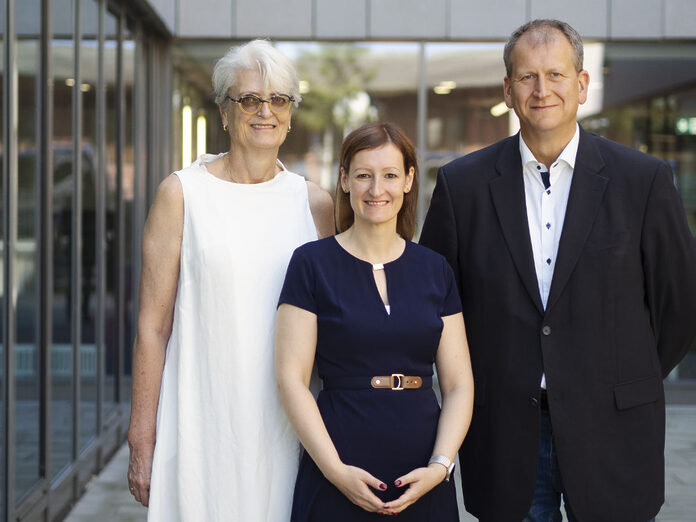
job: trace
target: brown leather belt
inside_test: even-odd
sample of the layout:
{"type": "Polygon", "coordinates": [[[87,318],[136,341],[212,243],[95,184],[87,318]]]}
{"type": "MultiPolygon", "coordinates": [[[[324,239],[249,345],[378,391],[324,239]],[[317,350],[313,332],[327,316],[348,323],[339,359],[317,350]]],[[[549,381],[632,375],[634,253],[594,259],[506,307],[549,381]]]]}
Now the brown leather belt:
{"type": "Polygon", "coordinates": [[[432,375],[424,376],[407,376],[399,373],[395,373],[390,375],[369,377],[348,376],[334,377],[327,376],[323,378],[323,390],[329,390],[350,389],[354,390],[375,388],[398,391],[409,389],[428,389],[432,388],[432,375]]]}
{"type": "Polygon", "coordinates": [[[418,376],[406,376],[402,374],[395,373],[388,376],[376,376],[372,377],[370,383],[373,388],[388,388],[392,390],[416,389],[422,387],[422,378],[418,376]]]}

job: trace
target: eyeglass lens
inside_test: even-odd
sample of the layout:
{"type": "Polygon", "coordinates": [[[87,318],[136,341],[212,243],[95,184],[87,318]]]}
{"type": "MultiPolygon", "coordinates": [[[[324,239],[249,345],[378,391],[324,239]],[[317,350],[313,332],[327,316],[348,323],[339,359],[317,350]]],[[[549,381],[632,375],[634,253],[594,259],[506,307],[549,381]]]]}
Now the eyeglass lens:
{"type": "MultiPolygon", "coordinates": [[[[253,95],[246,95],[241,97],[239,102],[242,109],[248,113],[255,113],[260,110],[261,105],[265,100],[253,95]]],[[[267,101],[269,102],[270,108],[273,112],[283,112],[288,109],[291,102],[288,97],[280,95],[273,95],[267,101]]]]}

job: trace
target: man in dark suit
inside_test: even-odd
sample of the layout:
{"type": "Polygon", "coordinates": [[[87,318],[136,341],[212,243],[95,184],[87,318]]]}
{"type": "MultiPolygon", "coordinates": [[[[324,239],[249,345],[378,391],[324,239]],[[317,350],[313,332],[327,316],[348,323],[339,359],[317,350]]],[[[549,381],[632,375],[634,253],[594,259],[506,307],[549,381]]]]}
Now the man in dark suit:
{"type": "Polygon", "coordinates": [[[570,520],[593,522],[644,522],[657,514],[664,500],[664,444],[665,412],[662,380],[685,354],[696,332],[696,243],[689,230],[670,168],[666,163],[584,131],[576,122],[578,105],[587,99],[589,76],[582,66],[583,48],[579,34],[566,23],[538,19],[519,28],[505,45],[504,99],[520,118],[520,133],[441,167],[420,242],[445,255],[455,271],[462,300],[475,378],[475,405],[472,424],[459,456],[466,509],[477,517],[489,522],[560,521],[561,497],[570,520]]]}

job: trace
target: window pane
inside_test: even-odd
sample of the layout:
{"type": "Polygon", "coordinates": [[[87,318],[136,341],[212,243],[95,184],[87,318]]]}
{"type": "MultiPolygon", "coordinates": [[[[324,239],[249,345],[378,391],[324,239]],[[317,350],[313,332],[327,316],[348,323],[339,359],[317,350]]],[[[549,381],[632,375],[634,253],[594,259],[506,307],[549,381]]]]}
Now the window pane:
{"type": "Polygon", "coordinates": [[[122,180],[123,186],[125,239],[124,244],[125,250],[122,254],[124,285],[124,337],[123,400],[130,401],[132,366],[132,349],[134,338],[134,320],[133,315],[135,306],[133,299],[133,242],[134,212],[135,172],[133,135],[134,131],[134,116],[135,90],[134,86],[135,68],[135,54],[136,44],[132,31],[128,27],[125,32],[123,44],[123,74],[125,101],[124,111],[125,125],[125,139],[123,153],[123,173],[122,180]]]}
{"type": "Polygon", "coordinates": [[[52,471],[54,476],[72,461],[73,421],[73,356],[71,324],[72,320],[72,298],[71,291],[72,269],[71,253],[72,249],[72,213],[73,191],[72,87],[74,83],[73,68],[73,11],[74,5],[72,0],[55,0],[53,7],[54,37],[52,43],[52,60],[54,80],[53,172],[53,268],[54,274],[53,301],[53,338],[51,364],[52,370],[52,408],[51,415],[52,471]]]}
{"type": "Polygon", "coordinates": [[[118,258],[117,243],[117,95],[117,52],[118,48],[117,17],[111,12],[107,10],[105,24],[106,32],[104,66],[104,73],[106,100],[105,123],[106,145],[105,187],[106,195],[106,228],[105,232],[106,250],[106,273],[105,320],[105,355],[104,410],[106,414],[116,406],[117,336],[117,318],[116,293],[118,258]]]}
{"type": "Polygon", "coordinates": [[[98,29],[98,6],[96,0],[83,0],[81,6],[82,39],[81,44],[81,89],[83,106],[82,137],[82,247],[81,316],[80,399],[80,448],[84,447],[97,433],[96,409],[97,389],[96,316],[97,311],[96,280],[97,273],[96,258],[96,180],[97,116],[96,112],[98,29]]]}
{"type": "Polygon", "coordinates": [[[37,114],[38,98],[40,91],[38,83],[40,47],[39,42],[41,11],[40,0],[27,0],[17,4],[18,124],[18,189],[17,244],[15,262],[15,289],[17,293],[16,341],[16,495],[18,503],[23,496],[40,477],[39,459],[40,429],[40,356],[38,346],[38,328],[37,321],[39,304],[37,263],[38,213],[36,193],[39,177],[39,155],[37,129],[37,114]]]}

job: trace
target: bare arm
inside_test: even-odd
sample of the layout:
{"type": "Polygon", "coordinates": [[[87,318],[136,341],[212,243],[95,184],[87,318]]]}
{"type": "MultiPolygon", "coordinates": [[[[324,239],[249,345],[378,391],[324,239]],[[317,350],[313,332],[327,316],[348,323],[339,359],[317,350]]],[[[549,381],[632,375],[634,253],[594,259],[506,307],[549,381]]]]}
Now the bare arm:
{"type": "Polygon", "coordinates": [[[156,416],[166,347],[171,331],[179,271],[184,212],[181,182],[172,174],[160,184],[144,228],[142,244],[142,269],[140,287],[138,326],[134,347],[131,414],[128,438],[130,453],[128,476],[129,487],[136,500],[147,506],[149,502],[150,479],[155,442],[156,416]]]}
{"type": "Polygon", "coordinates": [[[279,395],[289,418],[303,445],[326,478],[334,484],[351,501],[365,510],[373,512],[383,512],[383,503],[369,488],[386,489],[386,485],[363,469],[346,465],[342,462],[326,428],[314,398],[309,390],[309,383],[316,350],[317,328],[316,314],[288,304],[280,304],[276,325],[276,348],[275,363],[279,395]]]}
{"type": "Polygon", "coordinates": [[[310,208],[319,238],[327,237],[335,234],[334,214],[333,201],[330,195],[318,185],[312,181],[307,181],[308,196],[310,208]]]}
{"type": "MultiPolygon", "coordinates": [[[[462,313],[442,317],[444,325],[436,357],[437,372],[442,394],[442,409],[439,419],[436,439],[432,454],[445,456],[454,460],[468,430],[473,410],[473,379],[468,347],[462,313]]],[[[390,513],[402,511],[442,481],[446,475],[446,469],[440,464],[433,463],[425,467],[419,468],[397,479],[395,484],[399,487],[409,485],[408,489],[397,499],[384,505],[390,513]]]]}

